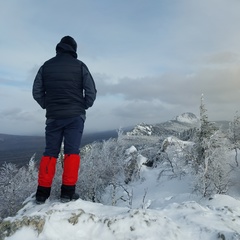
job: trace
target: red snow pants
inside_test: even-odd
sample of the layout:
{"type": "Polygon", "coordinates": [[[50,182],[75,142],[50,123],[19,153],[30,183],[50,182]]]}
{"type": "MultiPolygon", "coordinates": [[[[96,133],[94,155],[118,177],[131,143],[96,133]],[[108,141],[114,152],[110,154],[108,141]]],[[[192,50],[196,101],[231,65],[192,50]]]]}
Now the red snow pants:
{"type": "Polygon", "coordinates": [[[78,178],[78,173],[80,165],[80,155],[78,154],[66,154],[64,158],[63,169],[62,180],[62,184],[68,186],[75,186],[77,182],[78,178]]]}
{"type": "Polygon", "coordinates": [[[38,185],[44,187],[51,187],[54,175],[55,175],[56,164],[57,158],[53,157],[45,156],[43,156],[40,162],[39,172],[38,177],[38,185]]]}
{"type": "MultiPolygon", "coordinates": [[[[64,185],[68,186],[72,186],[76,185],[78,178],[78,173],[80,165],[80,155],[78,154],[66,154],[64,158],[63,166],[62,183],[64,185]]],[[[51,187],[53,179],[55,174],[56,164],[57,159],[53,157],[43,156],[40,163],[38,179],[38,185],[44,187],[51,187]]]]}

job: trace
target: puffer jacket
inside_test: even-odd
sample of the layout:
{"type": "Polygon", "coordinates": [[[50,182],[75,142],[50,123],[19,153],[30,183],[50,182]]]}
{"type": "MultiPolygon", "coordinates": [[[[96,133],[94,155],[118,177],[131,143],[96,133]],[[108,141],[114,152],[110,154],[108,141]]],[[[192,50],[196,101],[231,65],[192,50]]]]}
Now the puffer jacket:
{"type": "Polygon", "coordinates": [[[32,91],[33,97],[43,109],[46,109],[46,119],[58,119],[74,117],[81,115],[85,115],[85,110],[92,106],[96,98],[96,90],[95,83],[86,65],[81,61],[77,59],[77,54],[73,48],[69,45],[64,43],[59,43],[56,47],[57,52],[56,56],[45,62],[40,68],[35,78],[32,91]]]}

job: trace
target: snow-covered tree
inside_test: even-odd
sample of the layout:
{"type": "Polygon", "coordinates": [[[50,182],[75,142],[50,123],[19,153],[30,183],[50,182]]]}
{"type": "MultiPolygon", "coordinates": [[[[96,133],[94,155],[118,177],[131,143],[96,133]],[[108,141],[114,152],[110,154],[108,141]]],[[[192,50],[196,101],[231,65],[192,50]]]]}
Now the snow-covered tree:
{"type": "Polygon", "coordinates": [[[197,132],[196,147],[197,154],[196,163],[196,171],[198,168],[198,166],[204,163],[206,156],[206,151],[208,147],[208,143],[211,137],[217,129],[215,125],[211,122],[208,120],[208,116],[206,107],[205,107],[203,95],[201,96],[200,113],[200,126],[197,132]]]}
{"type": "Polygon", "coordinates": [[[0,217],[9,216],[15,214],[21,207],[22,202],[36,190],[37,182],[37,170],[35,166],[34,159],[34,155],[30,160],[28,165],[21,167],[19,170],[16,165],[11,163],[5,163],[1,166],[0,171],[0,193],[1,191],[0,198],[0,217]]]}
{"type": "Polygon", "coordinates": [[[229,133],[229,137],[231,141],[232,145],[232,147],[231,147],[235,152],[235,161],[237,166],[239,165],[238,160],[238,151],[240,148],[240,117],[237,111],[236,114],[234,117],[233,122],[230,123],[229,133]]]}
{"type": "Polygon", "coordinates": [[[226,193],[229,187],[230,182],[229,178],[231,169],[227,161],[229,157],[228,154],[228,150],[229,142],[225,135],[221,131],[217,130],[213,135],[208,138],[208,141],[205,141],[204,150],[204,161],[198,167],[198,172],[196,176],[194,189],[205,197],[208,197],[216,193],[221,194],[226,193]]]}
{"type": "Polygon", "coordinates": [[[101,200],[101,196],[105,189],[109,184],[116,185],[121,184],[121,181],[124,181],[124,154],[125,148],[121,139],[121,136],[119,135],[118,139],[110,139],[106,141],[94,143],[89,146],[86,146],[87,150],[82,154],[81,167],[79,178],[79,189],[81,196],[85,199],[93,201],[100,202],[101,200]]]}
{"type": "Polygon", "coordinates": [[[229,142],[227,142],[226,136],[219,130],[217,128],[213,123],[208,120],[207,110],[204,104],[203,94],[201,98],[200,113],[200,126],[198,130],[197,137],[195,143],[195,152],[196,154],[194,164],[194,168],[197,174],[195,186],[195,190],[201,193],[204,197],[209,196],[215,193],[223,193],[227,191],[229,182],[228,178],[230,170],[226,164],[229,142]]]}
{"type": "Polygon", "coordinates": [[[170,178],[177,177],[182,178],[180,177],[186,174],[185,169],[189,162],[191,154],[191,151],[193,143],[189,141],[183,141],[177,138],[177,137],[172,136],[167,138],[163,141],[162,146],[158,154],[159,160],[164,166],[168,167],[164,170],[170,178]]]}

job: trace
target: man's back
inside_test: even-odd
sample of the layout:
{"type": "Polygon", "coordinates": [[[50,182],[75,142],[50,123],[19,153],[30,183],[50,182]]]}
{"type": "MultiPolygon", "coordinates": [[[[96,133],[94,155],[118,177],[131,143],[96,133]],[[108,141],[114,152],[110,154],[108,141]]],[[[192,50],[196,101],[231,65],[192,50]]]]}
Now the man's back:
{"type": "Polygon", "coordinates": [[[61,41],[56,47],[57,55],[44,63],[40,69],[35,79],[33,89],[33,98],[40,104],[42,108],[46,108],[46,117],[52,119],[57,119],[73,117],[81,115],[85,115],[85,110],[92,106],[96,96],[96,90],[94,81],[86,65],[81,61],[77,59],[76,47],[74,47],[74,41],[72,46],[61,41]]]}
{"type": "Polygon", "coordinates": [[[72,117],[77,116],[81,114],[85,114],[85,106],[83,92],[83,63],[75,58],[69,53],[58,53],[57,56],[51,59],[44,63],[43,68],[42,74],[43,82],[46,93],[46,102],[47,118],[61,118],[72,117]]]}

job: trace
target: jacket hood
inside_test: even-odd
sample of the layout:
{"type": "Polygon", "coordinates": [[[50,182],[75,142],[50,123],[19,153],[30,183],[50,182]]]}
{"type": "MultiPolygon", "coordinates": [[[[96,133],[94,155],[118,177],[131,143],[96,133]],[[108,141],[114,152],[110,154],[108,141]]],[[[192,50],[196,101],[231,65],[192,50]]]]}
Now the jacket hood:
{"type": "Polygon", "coordinates": [[[57,44],[56,48],[56,52],[57,54],[62,53],[67,53],[71,55],[75,58],[77,58],[77,54],[75,50],[71,45],[64,43],[61,42],[57,44]]]}

